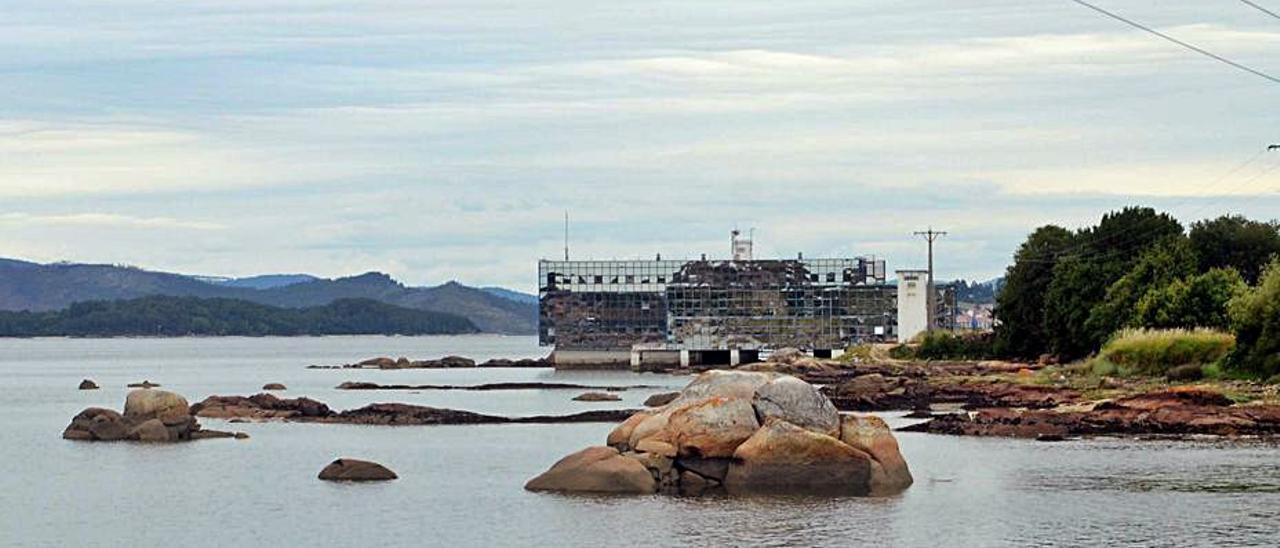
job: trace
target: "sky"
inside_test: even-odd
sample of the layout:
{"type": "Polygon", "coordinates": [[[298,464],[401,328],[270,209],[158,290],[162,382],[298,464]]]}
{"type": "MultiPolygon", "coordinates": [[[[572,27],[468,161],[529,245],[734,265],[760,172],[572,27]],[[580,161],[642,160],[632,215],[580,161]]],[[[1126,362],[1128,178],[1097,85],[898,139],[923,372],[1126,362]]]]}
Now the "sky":
{"type": "MultiPolygon", "coordinates": [[[[1280,84],[1213,61],[1065,0],[520,1],[338,0],[8,0],[0,4],[0,257],[128,264],[151,269],[211,275],[306,272],[331,277],[381,270],[413,286],[450,281],[534,290],[537,259],[563,256],[563,215],[569,211],[572,258],[725,257],[731,228],[754,229],[757,257],[880,255],[895,269],[923,267],[927,248],[912,232],[930,227],[950,232],[935,248],[939,278],[987,279],[1001,275],[1025,235],[1039,225],[1086,226],[1108,210],[1139,203],[1169,210],[1185,222],[1234,212],[1269,220],[1280,212],[1280,152],[1261,152],[1280,139],[1280,84]]],[[[1280,20],[1235,0],[1096,0],[1099,5],[1257,70],[1280,75],[1280,20]]],[[[1256,1],[1280,12],[1280,0],[1256,1]]]]}

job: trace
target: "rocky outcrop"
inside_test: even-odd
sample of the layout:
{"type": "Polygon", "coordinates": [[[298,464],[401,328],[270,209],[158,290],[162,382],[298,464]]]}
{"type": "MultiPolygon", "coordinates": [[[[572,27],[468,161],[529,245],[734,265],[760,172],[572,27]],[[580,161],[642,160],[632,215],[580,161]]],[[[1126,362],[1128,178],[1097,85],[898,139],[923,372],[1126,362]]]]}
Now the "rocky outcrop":
{"type": "Polygon", "coordinates": [[[252,396],[212,396],[192,406],[192,412],[200,417],[237,420],[276,421],[399,426],[405,425],[541,423],[617,422],[631,415],[636,410],[608,410],[590,411],[567,415],[512,417],[488,415],[466,411],[397,403],[375,403],[356,409],[335,412],[324,403],[306,398],[283,399],[270,394],[263,393],[252,396]]]}
{"type": "Polygon", "coordinates": [[[669,392],[665,393],[659,393],[648,397],[643,403],[647,407],[660,407],[668,404],[675,400],[680,395],[679,392],[669,392]]]}
{"type": "Polygon", "coordinates": [[[127,395],[124,414],[104,408],[88,408],[76,415],[63,433],[63,439],[86,441],[114,441],[171,442],[220,437],[237,437],[234,433],[211,431],[204,430],[192,414],[185,398],[171,392],[146,389],[133,390],[127,395]]]}
{"type": "Polygon", "coordinates": [[[359,482],[368,481],[386,481],[399,478],[394,472],[382,465],[374,462],[347,458],[340,458],[327,465],[319,474],[318,479],[329,481],[359,482]]]}
{"type": "Polygon", "coordinates": [[[616,386],[598,386],[567,383],[527,382],[490,383],[474,385],[416,385],[394,384],[389,385],[362,381],[345,381],[334,388],[341,390],[445,390],[478,391],[523,390],[589,390],[613,392],[619,392],[635,388],[642,389],[655,388],[654,386],[644,385],[616,386]]]}
{"type": "Polygon", "coordinates": [[[285,385],[280,383],[268,383],[263,386],[261,390],[274,391],[283,391],[287,389],[285,385]]]}
{"type": "Polygon", "coordinates": [[[78,387],[79,390],[96,390],[100,387],[93,381],[89,379],[85,379],[81,381],[78,387]]]}
{"type": "Polygon", "coordinates": [[[250,397],[238,396],[212,396],[192,406],[192,413],[203,418],[263,420],[328,417],[335,413],[325,404],[305,397],[285,399],[266,393],[261,393],[250,397]]]}
{"type": "Polygon", "coordinates": [[[586,392],[572,398],[574,401],[593,402],[606,402],[621,401],[621,397],[614,394],[599,392],[586,392]]]}
{"type": "Polygon", "coordinates": [[[1238,405],[1220,393],[1196,387],[1176,387],[1117,399],[1049,409],[983,408],[964,413],[940,415],[926,422],[903,429],[942,434],[1057,439],[1069,436],[1118,434],[1179,436],[1184,435],[1280,435],[1280,405],[1238,405]]]}
{"type": "Polygon", "coordinates": [[[735,370],[702,373],[666,405],[631,415],[607,436],[607,447],[592,447],[566,457],[525,487],[534,490],[700,495],[725,491],[731,494],[775,492],[850,495],[885,495],[899,492],[911,484],[911,477],[891,432],[878,417],[841,416],[818,390],[802,380],[783,375],[735,370]]]}
{"type": "Polygon", "coordinates": [[[551,363],[545,358],[535,359],[507,359],[501,358],[491,359],[479,364],[474,360],[459,356],[446,356],[438,359],[414,360],[404,357],[395,358],[387,357],[380,357],[364,360],[360,362],[338,366],[310,365],[308,369],[381,369],[385,370],[408,369],[472,368],[476,367],[489,368],[533,368],[552,367],[551,363]]]}
{"type": "Polygon", "coordinates": [[[840,415],[831,401],[807,383],[795,377],[784,376],[772,380],[755,391],[752,402],[762,421],[773,416],[791,424],[830,436],[835,436],[840,433],[840,415]]]}
{"type": "Polygon", "coordinates": [[[153,388],[160,387],[160,384],[154,383],[148,380],[145,380],[141,382],[130,383],[125,386],[131,388],[153,388]]]}

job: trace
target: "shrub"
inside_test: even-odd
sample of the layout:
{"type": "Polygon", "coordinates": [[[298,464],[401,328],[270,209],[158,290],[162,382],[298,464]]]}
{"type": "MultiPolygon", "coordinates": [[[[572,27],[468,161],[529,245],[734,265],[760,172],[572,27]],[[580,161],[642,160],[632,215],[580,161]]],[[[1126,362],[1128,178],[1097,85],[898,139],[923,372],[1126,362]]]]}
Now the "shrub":
{"type": "Polygon", "coordinates": [[[943,331],[933,331],[920,335],[919,344],[914,353],[916,358],[930,360],[969,360],[990,358],[993,354],[993,335],[989,333],[966,333],[960,334],[943,331]]]}
{"type": "Polygon", "coordinates": [[[839,361],[845,362],[862,361],[871,361],[873,357],[873,346],[870,344],[858,344],[847,348],[843,354],[839,357],[839,361]]]}
{"type": "Polygon", "coordinates": [[[1231,369],[1238,373],[1264,378],[1280,374],[1280,262],[1273,261],[1262,276],[1257,286],[1246,291],[1232,300],[1230,306],[1231,324],[1237,340],[1237,346],[1228,361],[1231,369]]]}
{"type": "Polygon", "coordinates": [[[1190,375],[1189,368],[1179,366],[1206,366],[1222,359],[1234,348],[1235,340],[1231,334],[1205,329],[1189,330],[1178,329],[1166,330],[1128,329],[1117,332],[1104,346],[1094,362],[1094,373],[1113,369],[1117,374],[1128,375],[1166,376],[1177,367],[1177,375],[1190,375]]]}

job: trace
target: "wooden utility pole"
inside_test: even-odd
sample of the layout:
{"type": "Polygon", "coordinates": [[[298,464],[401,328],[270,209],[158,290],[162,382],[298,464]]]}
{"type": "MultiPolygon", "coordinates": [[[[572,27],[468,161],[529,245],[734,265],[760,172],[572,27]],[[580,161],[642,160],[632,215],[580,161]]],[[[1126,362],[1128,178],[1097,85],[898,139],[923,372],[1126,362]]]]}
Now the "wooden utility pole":
{"type": "Polygon", "coordinates": [[[947,234],[945,231],[936,231],[930,227],[925,231],[915,231],[914,235],[924,237],[928,243],[928,274],[929,278],[927,286],[926,306],[928,307],[927,314],[927,331],[933,331],[935,327],[935,323],[936,305],[935,300],[936,296],[934,272],[933,245],[936,239],[947,234]]]}

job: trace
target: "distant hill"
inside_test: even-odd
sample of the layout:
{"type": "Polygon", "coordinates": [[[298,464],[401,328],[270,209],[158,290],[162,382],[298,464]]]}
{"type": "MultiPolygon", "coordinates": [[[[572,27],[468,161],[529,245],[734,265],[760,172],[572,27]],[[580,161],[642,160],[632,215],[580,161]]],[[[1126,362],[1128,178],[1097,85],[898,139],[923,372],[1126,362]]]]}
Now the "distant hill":
{"type": "Polygon", "coordinates": [[[214,282],[219,285],[234,287],[257,289],[270,289],[319,280],[320,278],[305,274],[270,274],[248,277],[226,279],[214,282]]]}
{"type": "Polygon", "coordinates": [[[305,308],[278,308],[236,299],[159,296],[150,296],[136,299],[80,302],[62,310],[42,312],[0,312],[0,337],[63,336],[183,336],[187,335],[240,336],[354,335],[363,334],[406,335],[474,333],[480,331],[472,322],[460,316],[430,311],[409,309],[367,299],[341,299],[322,306],[305,308]]]}
{"type": "Polygon", "coordinates": [[[491,287],[482,287],[481,290],[497,296],[518,302],[537,305],[538,301],[538,296],[508,289],[500,287],[491,287]]]}
{"type": "Polygon", "coordinates": [[[511,334],[529,334],[537,332],[537,302],[518,302],[481,289],[450,283],[434,287],[406,287],[382,273],[369,273],[334,280],[316,278],[284,285],[272,285],[273,278],[261,289],[208,281],[185,275],[148,271],[126,266],[57,263],[43,264],[0,259],[0,310],[52,311],[65,308],[76,302],[130,299],[155,295],[209,298],[235,299],[284,308],[297,308],[323,306],[340,299],[368,299],[403,307],[458,315],[466,318],[483,332],[511,334]]]}

